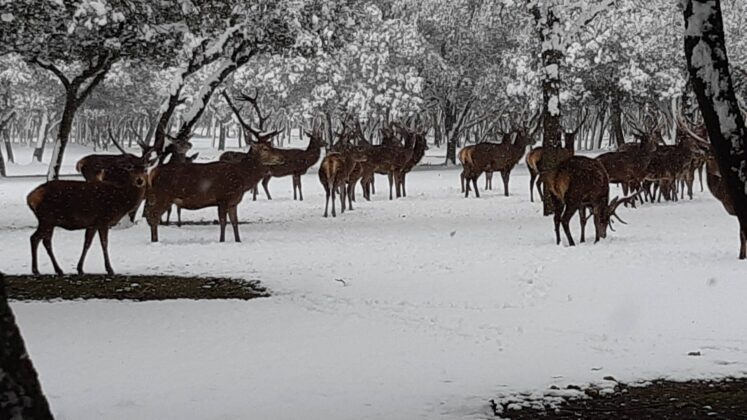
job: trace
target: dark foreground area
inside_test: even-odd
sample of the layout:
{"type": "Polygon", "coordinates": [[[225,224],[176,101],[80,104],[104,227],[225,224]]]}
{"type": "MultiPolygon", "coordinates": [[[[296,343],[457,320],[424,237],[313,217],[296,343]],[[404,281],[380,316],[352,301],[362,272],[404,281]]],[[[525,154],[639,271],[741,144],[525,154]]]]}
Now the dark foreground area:
{"type": "Polygon", "coordinates": [[[632,386],[619,383],[612,393],[601,395],[599,391],[592,388],[585,391],[587,398],[566,399],[555,408],[511,410],[507,405],[501,406],[491,401],[494,412],[498,417],[514,419],[558,418],[613,419],[747,419],[747,378],[727,378],[722,380],[677,382],[664,380],[656,380],[645,386],[632,386]]]}
{"type": "Polygon", "coordinates": [[[248,281],[236,279],[224,278],[166,276],[124,275],[85,275],[81,276],[75,275],[60,277],[52,276],[6,275],[5,279],[9,300],[41,300],[108,299],[144,301],[174,299],[238,299],[245,300],[269,296],[269,292],[256,281],[248,281]]]}

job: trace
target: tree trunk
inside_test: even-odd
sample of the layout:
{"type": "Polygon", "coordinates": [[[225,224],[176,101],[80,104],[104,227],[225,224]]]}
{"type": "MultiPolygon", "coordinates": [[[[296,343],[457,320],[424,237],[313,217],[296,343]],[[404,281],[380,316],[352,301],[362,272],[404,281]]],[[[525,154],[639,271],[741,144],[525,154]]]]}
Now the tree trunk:
{"type": "Polygon", "coordinates": [[[684,14],[685,24],[685,52],[690,77],[717,161],[722,176],[726,183],[727,191],[734,205],[734,210],[739,221],[741,236],[747,237],[747,129],[736,98],[730,73],[724,36],[720,0],[686,0],[684,14]]]}
{"type": "Polygon", "coordinates": [[[618,147],[622,146],[625,142],[624,137],[622,126],[622,112],[620,100],[620,96],[618,92],[614,92],[611,97],[611,105],[610,109],[611,115],[611,139],[613,139],[618,147]]]}
{"type": "Polygon", "coordinates": [[[35,369],[27,352],[19,329],[7,299],[4,276],[0,273],[0,373],[0,419],[29,419],[40,420],[53,418],[48,402],[44,395],[35,369]]]}
{"type": "Polygon", "coordinates": [[[58,132],[57,139],[56,139],[47,177],[48,180],[54,180],[59,179],[64,154],[72,128],[74,116],[77,109],[76,102],[77,92],[68,90],[64,109],[58,132]]]}
{"type": "Polygon", "coordinates": [[[434,144],[436,148],[440,148],[442,143],[442,132],[441,128],[442,126],[439,117],[438,112],[432,112],[432,121],[434,129],[434,144]]]}
{"type": "MultiPolygon", "coordinates": [[[[539,29],[539,34],[542,47],[541,57],[543,68],[542,74],[543,112],[543,151],[542,158],[538,163],[540,173],[553,169],[560,163],[561,155],[561,119],[560,96],[560,66],[563,56],[561,35],[562,31],[560,22],[554,12],[552,7],[548,7],[544,16],[536,5],[534,12],[539,29]]],[[[544,188],[543,210],[545,215],[553,214],[552,201],[550,195],[549,188],[544,188]]]]}
{"type": "Polygon", "coordinates": [[[12,147],[9,136],[8,136],[6,132],[5,137],[5,142],[4,140],[6,151],[8,156],[7,161],[8,159],[8,163],[15,163],[15,159],[12,147]]]}
{"type": "Polygon", "coordinates": [[[447,134],[447,145],[446,164],[456,165],[456,160],[457,136],[453,132],[456,122],[456,107],[451,101],[447,100],[443,111],[444,115],[444,129],[447,134]]]}
{"type": "Polygon", "coordinates": [[[225,150],[226,136],[226,126],[224,123],[220,123],[219,128],[218,150],[221,151],[225,150]]]}

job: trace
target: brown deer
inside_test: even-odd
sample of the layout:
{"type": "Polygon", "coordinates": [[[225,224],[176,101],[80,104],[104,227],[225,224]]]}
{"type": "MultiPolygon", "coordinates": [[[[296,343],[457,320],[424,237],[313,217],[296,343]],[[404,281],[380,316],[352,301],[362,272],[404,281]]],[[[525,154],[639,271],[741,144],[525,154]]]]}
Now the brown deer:
{"type": "MultiPolygon", "coordinates": [[[[525,163],[530,174],[530,182],[529,186],[530,192],[530,202],[534,202],[533,196],[535,186],[541,200],[543,199],[542,191],[541,187],[542,183],[539,177],[539,163],[542,157],[542,146],[538,146],[530,149],[525,158],[525,163]]],[[[564,138],[564,148],[559,151],[559,160],[562,161],[575,154],[575,140],[578,133],[588,117],[588,110],[586,110],[576,128],[570,131],[566,130],[562,133],[564,138]]]]}
{"type": "MultiPolygon", "coordinates": [[[[736,210],[735,205],[730,195],[727,190],[726,182],[721,175],[716,159],[713,155],[709,155],[706,161],[706,179],[708,187],[714,197],[720,201],[729,215],[736,216],[736,210]]],[[[743,260],[747,258],[747,237],[745,234],[746,229],[740,224],[739,230],[740,240],[740,246],[739,259],[743,260]]]]}
{"type": "Polygon", "coordinates": [[[57,275],[64,275],[53,254],[52,239],[55,226],[68,230],[85,230],[83,250],[77,266],[77,272],[83,275],[83,266],[86,254],[97,231],[102,247],[106,271],[110,275],[114,274],[108,254],[108,234],[110,227],[114,225],[141,202],[145,192],[147,181],[146,167],[141,163],[133,166],[124,165],[116,168],[101,170],[97,181],[89,182],[58,180],[51,181],[41,185],[27,195],[27,204],[38,220],[38,227],[31,236],[32,270],[33,275],[39,275],[37,253],[39,242],[42,241],[57,275]],[[124,178],[129,179],[128,183],[121,182],[124,178]],[[118,182],[106,181],[112,178],[118,182]]]}
{"type": "Polygon", "coordinates": [[[362,182],[364,186],[364,197],[370,198],[370,187],[373,182],[373,178],[375,173],[388,175],[389,184],[389,199],[393,200],[393,189],[396,189],[396,198],[402,197],[401,185],[401,181],[403,170],[410,162],[414,153],[414,138],[407,136],[403,147],[390,128],[381,128],[383,140],[381,145],[365,147],[365,153],[368,159],[362,164],[363,170],[362,182]]]}
{"type": "MultiPolygon", "coordinates": [[[[185,157],[184,162],[190,163],[195,161],[199,154],[200,153],[194,153],[193,155],[185,157]]],[[[181,207],[176,206],[177,212],[177,227],[181,227],[181,207]]],[[[166,216],[165,225],[170,225],[170,218],[173,206],[167,210],[166,216]]],[[[172,162],[176,163],[178,160],[176,161],[171,161],[167,164],[172,164],[172,162]]]]}
{"type": "Polygon", "coordinates": [[[351,211],[352,209],[352,189],[356,185],[350,182],[350,178],[357,165],[367,161],[368,155],[364,152],[353,148],[343,152],[332,152],[327,154],[322,161],[318,173],[319,179],[325,191],[325,209],[323,217],[328,217],[328,210],[330,199],[332,203],[332,216],[336,218],[335,199],[335,194],[339,192],[341,204],[341,212],[344,213],[346,206],[346,198],[351,211]]]}
{"type": "Polygon", "coordinates": [[[184,209],[193,210],[217,206],[220,225],[220,242],[225,242],[226,215],[230,219],[233,229],[235,242],[240,242],[238,225],[237,206],[241,201],[245,192],[255,186],[269,170],[270,166],[282,164],[282,160],[271,152],[266,144],[255,143],[245,155],[245,159],[238,163],[221,161],[206,163],[176,163],[157,167],[150,173],[150,186],[147,196],[147,218],[151,231],[151,242],[158,242],[158,225],[161,216],[173,203],[184,209]]]}
{"type": "Polygon", "coordinates": [[[306,149],[282,149],[272,147],[272,151],[282,159],[284,163],[281,165],[272,166],[269,172],[262,180],[262,185],[268,200],[271,198],[268,188],[268,184],[271,178],[277,178],[292,175],[293,187],[293,199],[297,200],[297,195],[296,191],[298,190],[298,199],[303,202],[303,197],[301,185],[301,176],[306,173],[308,169],[318,161],[324,141],[321,131],[315,130],[312,132],[305,132],[310,139],[309,143],[306,149]]]}
{"type": "MultiPolygon", "coordinates": [[[[141,156],[126,152],[114,137],[110,128],[108,132],[111,141],[120,152],[120,154],[93,154],[85,156],[76,162],[76,171],[80,173],[86,181],[97,181],[100,176],[104,176],[106,181],[126,184],[130,182],[129,176],[123,170],[123,168],[135,168],[141,166],[149,166],[150,162],[154,157],[155,150],[140,139],[137,142],[141,149],[141,156]]],[[[139,203],[129,214],[130,220],[134,222],[139,203]]]]}
{"type": "Polygon", "coordinates": [[[591,209],[594,220],[596,234],[595,243],[607,236],[607,228],[611,226],[613,217],[624,223],[615,212],[619,205],[629,201],[632,197],[621,200],[616,198],[609,202],[609,178],[603,165],[597,160],[580,156],[574,156],[562,162],[554,169],[542,173],[543,183],[548,190],[553,201],[556,244],[561,244],[559,226],[562,225],[570,246],[576,245],[570,231],[569,222],[576,212],[580,211],[581,228],[582,232],[581,242],[585,241],[584,232],[587,219],[586,214],[587,207],[591,209]]]}
{"type": "Polygon", "coordinates": [[[426,137],[426,133],[414,131],[412,132],[403,128],[400,129],[413,137],[412,144],[413,142],[413,152],[410,158],[400,170],[400,176],[399,183],[401,184],[402,196],[406,198],[406,176],[423,158],[427,149],[428,149],[426,137]]]}
{"type": "Polygon", "coordinates": [[[469,196],[471,180],[475,190],[475,194],[479,199],[479,192],[476,181],[483,172],[501,172],[504,188],[504,195],[509,197],[509,186],[510,174],[523,155],[531,140],[531,136],[525,127],[520,127],[513,132],[516,133],[515,140],[511,142],[512,133],[504,133],[501,144],[489,143],[479,143],[473,146],[468,146],[466,152],[459,153],[462,160],[463,170],[460,177],[466,179],[465,192],[465,197],[469,196]]]}
{"type": "MultiPolygon", "coordinates": [[[[604,167],[608,174],[610,183],[622,184],[623,194],[627,194],[629,190],[639,191],[641,188],[646,177],[647,169],[655,154],[657,147],[657,139],[661,137],[659,129],[665,121],[661,120],[656,126],[645,129],[641,129],[637,127],[631,122],[635,137],[639,139],[641,143],[628,145],[620,151],[610,152],[599,155],[596,158],[604,167]]],[[[634,200],[630,204],[635,206],[634,200]]]]}

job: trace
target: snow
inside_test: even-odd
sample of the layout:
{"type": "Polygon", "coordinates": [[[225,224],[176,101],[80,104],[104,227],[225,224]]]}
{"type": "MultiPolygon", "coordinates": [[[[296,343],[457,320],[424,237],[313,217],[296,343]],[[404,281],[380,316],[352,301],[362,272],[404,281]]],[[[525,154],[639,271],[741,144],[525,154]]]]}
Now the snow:
{"type": "MultiPolygon", "coordinates": [[[[737,260],[737,224],[707,192],[683,202],[620,210],[627,223],[598,245],[555,246],[551,218],[541,217],[541,204],[528,202],[528,176],[523,163],[511,175],[511,197],[503,197],[499,182],[479,199],[464,199],[459,190],[459,168],[432,167],[409,174],[407,199],[387,201],[385,177],[378,177],[372,203],[359,198],[354,211],[323,220],[323,194],[314,167],[303,178],[304,202],[293,201],[290,178],[271,180],[273,200],[243,201],[239,210],[243,243],[218,243],[218,226],[160,227],[161,243],[151,244],[145,223],[114,230],[109,237],[112,263],[117,272],[228,276],[261,280],[274,296],[252,301],[172,301],[143,303],[103,301],[11,303],[57,419],[203,418],[339,419],[490,418],[488,401],[519,392],[539,396],[551,386],[600,382],[608,375],[622,381],[657,378],[691,378],[747,374],[747,334],[744,329],[747,265],[737,260]]],[[[24,198],[38,180],[0,180],[0,195],[4,216],[0,227],[5,245],[0,268],[9,273],[29,273],[28,239],[35,223],[24,198]]],[[[58,259],[67,272],[72,272],[81,248],[82,232],[57,231],[53,240],[58,259]]],[[[104,272],[100,251],[94,248],[87,259],[88,272],[104,272]]],[[[183,220],[215,219],[215,209],[182,213],[183,220]]],[[[51,273],[49,260],[41,249],[41,272],[51,273]]],[[[196,144],[200,157],[212,155],[196,144]]],[[[70,148],[72,163],[81,149],[70,148]]],[[[571,228],[578,239],[578,221],[571,228]]]]}

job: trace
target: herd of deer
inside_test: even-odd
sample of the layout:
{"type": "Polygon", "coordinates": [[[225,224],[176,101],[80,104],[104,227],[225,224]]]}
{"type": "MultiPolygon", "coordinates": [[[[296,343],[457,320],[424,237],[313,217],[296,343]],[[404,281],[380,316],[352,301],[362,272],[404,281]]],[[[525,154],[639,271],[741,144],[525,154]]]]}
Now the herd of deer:
{"type": "MultiPolygon", "coordinates": [[[[247,191],[254,190],[255,196],[260,182],[269,200],[268,182],[273,177],[293,176],[294,199],[303,200],[301,176],[319,161],[324,141],[319,129],[315,127],[307,135],[310,141],[305,149],[284,149],[273,147],[270,141],[279,132],[263,133],[246,124],[245,131],[256,139],[247,152],[224,152],[216,162],[194,163],[196,155],[186,156],[189,146],[173,142],[161,152],[141,141],[142,154],[88,155],[75,165],[86,181],[50,181],[34,189],[27,197],[27,203],[38,219],[38,227],[31,237],[32,273],[38,274],[37,254],[38,244],[42,241],[58,276],[63,274],[54,256],[51,240],[55,226],[70,230],[85,229],[84,248],[77,266],[78,273],[82,274],[85,257],[95,234],[99,234],[107,273],[113,273],[109,260],[107,239],[109,229],[128,213],[133,220],[141,203],[145,201],[143,213],[150,227],[151,241],[157,242],[161,216],[172,208],[194,210],[217,206],[221,241],[225,241],[227,219],[231,222],[235,241],[240,242],[237,207],[247,191]]],[[[390,183],[390,200],[395,186],[397,198],[405,195],[405,177],[423,157],[427,147],[424,133],[395,124],[382,130],[383,140],[381,145],[373,145],[365,139],[359,127],[357,131],[347,130],[337,134],[338,140],[322,160],[318,175],[327,195],[324,217],[328,216],[328,205],[332,201],[332,215],[336,217],[335,196],[339,192],[342,209],[351,208],[356,185],[360,180],[366,199],[370,200],[375,172],[388,175],[390,183]]]]}
{"type": "MultiPolygon", "coordinates": [[[[247,190],[254,190],[255,199],[260,181],[269,200],[268,182],[273,177],[292,176],[294,199],[303,200],[301,176],[319,160],[324,141],[318,126],[306,133],[310,144],[304,149],[282,149],[273,147],[269,140],[279,132],[264,133],[239,119],[247,135],[255,138],[247,152],[224,152],[216,162],[195,163],[196,155],[186,156],[190,145],[174,142],[159,151],[141,141],[142,154],[88,155],[75,165],[86,181],[50,181],[34,189],[27,197],[27,203],[38,219],[38,227],[31,237],[32,273],[38,274],[37,255],[38,243],[42,242],[58,275],[63,274],[53,254],[52,237],[55,226],[70,230],[85,230],[84,247],[76,269],[83,274],[83,263],[94,236],[99,235],[107,273],[113,274],[108,254],[108,229],[129,213],[132,220],[141,203],[145,201],[143,213],[150,227],[152,241],[156,243],[161,216],[174,206],[190,210],[217,206],[221,241],[225,241],[226,223],[230,219],[236,243],[240,241],[237,208],[247,190]]],[[[552,202],[556,240],[559,245],[561,224],[570,246],[575,244],[568,224],[576,212],[580,212],[581,242],[585,241],[585,224],[593,216],[596,233],[595,243],[604,237],[614,218],[625,224],[614,211],[621,205],[634,205],[637,200],[660,198],[677,200],[679,184],[683,184],[691,198],[694,173],[706,166],[708,188],[732,215],[734,210],[719,174],[703,129],[692,130],[682,120],[678,125],[676,146],[663,145],[657,123],[634,129],[638,142],[626,144],[617,151],[603,154],[593,159],[574,155],[574,139],[585,118],[575,130],[564,133],[565,148],[559,151],[559,163],[552,169],[542,170],[542,147],[531,149],[525,158],[530,174],[530,198],[534,202],[534,187],[541,195],[545,188],[552,202]],[[628,197],[609,199],[609,183],[620,184],[628,197]]],[[[364,198],[370,200],[375,173],[387,175],[389,182],[389,198],[406,196],[406,176],[421,160],[427,148],[425,132],[393,124],[381,129],[381,144],[375,146],[365,138],[359,125],[354,129],[345,128],[321,162],[318,175],[326,196],[324,218],[332,202],[332,216],[336,217],[335,202],[339,194],[341,210],[352,209],[356,185],[360,182],[364,198]]],[[[486,173],[486,189],[492,189],[492,172],[500,172],[504,186],[504,195],[508,195],[510,173],[523,156],[540,124],[531,129],[531,122],[501,133],[502,143],[480,143],[460,150],[462,192],[468,197],[472,185],[478,198],[477,178],[486,173]]],[[[740,258],[745,259],[745,238],[741,237],[740,258]]]]}

